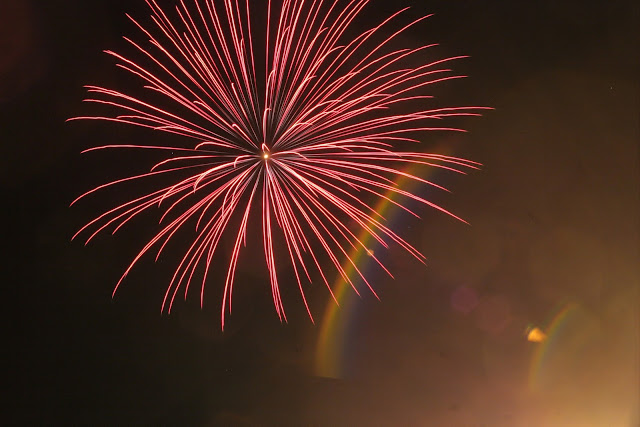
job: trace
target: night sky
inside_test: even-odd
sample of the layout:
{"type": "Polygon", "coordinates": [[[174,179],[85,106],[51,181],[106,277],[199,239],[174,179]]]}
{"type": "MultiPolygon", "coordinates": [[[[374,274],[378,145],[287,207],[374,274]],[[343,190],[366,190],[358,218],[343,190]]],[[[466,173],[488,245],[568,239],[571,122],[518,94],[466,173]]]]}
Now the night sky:
{"type": "Polygon", "coordinates": [[[633,1],[568,1],[372,0],[357,24],[362,31],[407,4],[413,15],[436,14],[401,39],[409,46],[438,42],[437,56],[471,55],[453,67],[470,78],[440,85],[435,92],[444,105],[486,105],[495,108],[482,117],[456,121],[470,133],[426,135],[425,147],[447,146],[454,155],[482,162],[483,168],[464,177],[438,173],[433,178],[453,193],[423,193],[470,222],[470,227],[435,211],[421,210],[421,221],[398,215],[392,226],[428,257],[426,268],[395,246],[386,256],[396,280],[378,274],[372,279],[381,301],[365,293],[342,319],[349,324],[348,344],[341,349],[342,374],[329,377],[317,373],[316,349],[328,293],[320,282],[309,293],[317,324],[310,323],[293,282],[282,282],[289,323],[281,324],[273,308],[267,275],[252,262],[251,255],[261,256],[261,244],[240,263],[232,316],[224,333],[220,331],[219,310],[222,274],[212,274],[203,310],[195,297],[179,304],[171,315],[160,315],[160,306],[179,248],[154,264],[152,256],[142,261],[112,300],[113,286],[156,227],[157,217],[142,218],[114,237],[107,233],[88,245],[70,239],[76,230],[105,209],[133,194],[130,189],[103,194],[70,208],[70,201],[95,186],[140,170],[141,154],[102,153],[80,155],[84,148],[111,143],[154,142],[154,132],[97,122],[64,122],[70,117],[92,113],[84,103],[84,83],[137,91],[102,50],[124,48],[121,35],[140,35],[124,13],[143,19],[149,14],[143,0],[10,0],[0,2],[0,176],[4,216],[2,236],[5,328],[5,403],[11,408],[9,420],[17,424],[116,425],[212,425],[635,426],[639,421],[639,172],[639,5],[633,1]],[[539,327],[550,335],[542,344],[527,341],[527,327],[539,327]],[[536,370],[534,358],[544,345],[545,361],[536,370]]]}

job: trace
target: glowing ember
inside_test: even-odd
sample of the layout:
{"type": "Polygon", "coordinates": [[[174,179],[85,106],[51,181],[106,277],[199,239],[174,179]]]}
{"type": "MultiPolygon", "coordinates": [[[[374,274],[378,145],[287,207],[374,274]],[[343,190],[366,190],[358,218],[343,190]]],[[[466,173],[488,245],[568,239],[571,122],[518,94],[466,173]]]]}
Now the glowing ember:
{"type": "Polygon", "coordinates": [[[533,342],[538,342],[536,343],[542,342],[546,340],[547,336],[542,330],[537,327],[533,327],[528,329],[527,336],[528,341],[533,342]]]}

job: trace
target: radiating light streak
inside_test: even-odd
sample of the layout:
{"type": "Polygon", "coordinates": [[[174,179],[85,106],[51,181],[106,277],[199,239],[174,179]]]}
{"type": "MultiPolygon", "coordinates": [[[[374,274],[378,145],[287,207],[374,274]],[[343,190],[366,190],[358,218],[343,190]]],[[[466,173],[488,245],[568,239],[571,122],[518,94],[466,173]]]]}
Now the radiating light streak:
{"type": "MultiPolygon", "coordinates": [[[[126,270],[113,293],[142,256],[155,247],[157,258],[172,238],[190,222],[195,223],[196,236],[182,258],[166,290],[161,310],[170,312],[181,288],[185,298],[198,268],[203,274],[199,300],[204,304],[205,281],[210,269],[219,266],[212,260],[224,235],[234,236],[222,297],[221,324],[231,310],[234,281],[242,246],[247,244],[248,227],[255,215],[261,216],[262,242],[275,310],[282,321],[286,319],[276,264],[276,240],[284,243],[296,283],[309,315],[313,319],[303,288],[317,273],[332,294],[326,270],[333,268],[353,289],[351,270],[376,294],[371,284],[358,268],[352,254],[356,248],[366,249],[369,238],[386,248],[392,241],[421,261],[425,257],[389,227],[373,207],[380,199],[404,208],[403,201],[414,200],[459,219],[455,214],[395,184],[397,177],[443,189],[439,185],[402,171],[407,164],[460,172],[480,164],[459,158],[404,150],[402,146],[418,142],[420,133],[436,130],[463,131],[457,128],[430,124],[454,116],[477,116],[482,107],[454,107],[424,108],[431,97],[423,92],[432,85],[465,76],[454,75],[445,64],[460,57],[422,61],[434,44],[411,49],[391,47],[397,37],[429,16],[396,25],[406,8],[350,40],[341,41],[369,0],[307,1],[284,0],[279,8],[267,2],[266,32],[251,20],[249,1],[180,0],[171,14],[155,0],[147,0],[151,12],[152,30],[127,15],[148,40],[146,46],[125,37],[139,59],[131,59],[109,50],[119,67],[138,78],[145,88],[144,95],[136,96],[98,86],[88,86],[89,102],[106,108],[107,113],[73,118],[120,122],[184,137],[184,147],[137,144],[107,145],[85,151],[119,148],[156,150],[167,155],[147,172],[110,182],[84,193],[74,203],[97,190],[117,184],[164,175],[175,176],[174,183],[116,206],[83,227],[78,233],[90,233],[87,242],[100,232],[110,229],[114,232],[140,214],[154,208],[164,208],[161,230],[145,245],[126,270]],[[255,40],[264,40],[265,60],[263,71],[258,68],[255,40]]],[[[370,257],[391,275],[373,252],[370,257]]]]}

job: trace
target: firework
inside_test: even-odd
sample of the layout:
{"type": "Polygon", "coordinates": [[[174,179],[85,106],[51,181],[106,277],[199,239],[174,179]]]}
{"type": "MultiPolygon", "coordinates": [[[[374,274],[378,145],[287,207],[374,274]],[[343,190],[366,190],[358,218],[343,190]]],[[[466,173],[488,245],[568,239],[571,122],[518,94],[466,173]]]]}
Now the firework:
{"type": "Polygon", "coordinates": [[[77,232],[88,234],[87,243],[97,234],[108,229],[115,232],[133,218],[152,209],[164,209],[159,231],[139,252],[116,285],[114,294],[135,263],[153,249],[157,258],[180,229],[195,226],[196,234],[170,280],[161,307],[169,312],[179,292],[186,298],[197,270],[202,276],[199,301],[203,304],[206,278],[210,268],[226,268],[221,314],[222,328],[231,306],[234,278],[241,249],[247,242],[248,223],[260,220],[263,235],[250,243],[262,245],[276,311],[281,320],[286,320],[276,265],[277,240],[284,247],[303,300],[312,319],[303,288],[316,275],[332,293],[327,268],[335,271],[357,290],[342,265],[350,265],[375,295],[375,291],[348,253],[351,248],[362,248],[391,276],[383,264],[359,239],[363,230],[382,246],[397,245],[422,262],[425,257],[386,225],[383,217],[370,208],[381,197],[418,217],[402,201],[413,200],[460,218],[394,183],[401,177],[441,189],[439,185],[404,171],[411,164],[463,173],[466,168],[477,168],[477,163],[449,156],[406,151],[400,148],[418,143],[421,132],[436,130],[461,131],[435,124],[450,116],[477,115],[479,107],[426,107],[431,97],[424,92],[433,84],[463,77],[452,73],[446,64],[461,57],[427,60],[434,45],[397,49],[398,36],[429,16],[398,24],[406,8],[388,17],[374,27],[348,39],[354,20],[369,1],[284,0],[279,7],[266,2],[266,19],[257,24],[247,0],[206,0],[180,1],[174,10],[163,9],[155,0],[148,0],[152,21],[145,27],[129,16],[146,40],[144,44],[125,37],[133,48],[135,60],[107,50],[121,68],[135,76],[144,86],[139,96],[97,86],[87,86],[89,102],[104,106],[106,114],[73,118],[120,122],[181,136],[175,146],[113,145],[92,148],[86,151],[121,148],[157,150],[167,156],[145,172],[104,184],[80,196],[76,201],[103,188],[122,183],[170,176],[173,183],[121,204],[97,217],[77,232]],[[227,265],[213,259],[223,236],[232,236],[233,246],[227,265]]]}

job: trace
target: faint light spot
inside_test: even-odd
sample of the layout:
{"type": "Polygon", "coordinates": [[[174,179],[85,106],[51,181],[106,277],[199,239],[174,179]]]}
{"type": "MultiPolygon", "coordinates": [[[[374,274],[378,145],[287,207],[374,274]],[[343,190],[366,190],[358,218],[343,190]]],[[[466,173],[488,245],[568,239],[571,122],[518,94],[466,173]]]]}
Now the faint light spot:
{"type": "Polygon", "coordinates": [[[478,325],[482,330],[495,334],[502,333],[512,320],[510,303],[506,297],[501,295],[496,295],[483,299],[480,303],[478,309],[476,310],[478,325]]]}
{"type": "Polygon", "coordinates": [[[453,309],[464,314],[468,314],[475,309],[478,304],[479,300],[477,293],[474,289],[462,286],[456,289],[451,296],[451,304],[453,309]]]}

